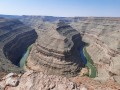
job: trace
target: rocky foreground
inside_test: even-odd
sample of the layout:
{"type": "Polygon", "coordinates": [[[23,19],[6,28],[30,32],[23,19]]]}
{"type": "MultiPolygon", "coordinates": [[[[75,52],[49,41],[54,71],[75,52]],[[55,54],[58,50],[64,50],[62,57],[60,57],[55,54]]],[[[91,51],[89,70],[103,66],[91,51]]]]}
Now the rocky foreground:
{"type": "Polygon", "coordinates": [[[113,81],[111,80],[104,83],[100,83],[100,82],[94,80],[87,77],[76,77],[68,79],[68,78],[60,76],[52,75],[47,75],[42,72],[40,72],[30,71],[32,70],[28,71],[22,75],[20,74],[11,73],[6,76],[1,80],[0,81],[0,90],[119,90],[120,88],[119,84],[117,84],[113,81]]]}

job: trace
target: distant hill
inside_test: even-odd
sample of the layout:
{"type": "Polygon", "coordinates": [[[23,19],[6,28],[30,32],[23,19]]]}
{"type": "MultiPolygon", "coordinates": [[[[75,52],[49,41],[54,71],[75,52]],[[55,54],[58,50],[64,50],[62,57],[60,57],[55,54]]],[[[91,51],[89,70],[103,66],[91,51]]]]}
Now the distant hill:
{"type": "Polygon", "coordinates": [[[8,18],[13,19],[20,18],[22,16],[14,15],[8,15],[0,14],[0,17],[6,18],[10,19],[8,18]]]}

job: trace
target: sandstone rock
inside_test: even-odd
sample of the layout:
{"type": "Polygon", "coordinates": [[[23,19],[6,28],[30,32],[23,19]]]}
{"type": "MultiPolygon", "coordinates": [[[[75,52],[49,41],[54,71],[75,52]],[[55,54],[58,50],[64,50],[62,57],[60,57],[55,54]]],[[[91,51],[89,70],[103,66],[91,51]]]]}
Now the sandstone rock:
{"type": "Polygon", "coordinates": [[[82,68],[80,74],[80,76],[83,76],[89,73],[88,68],[82,68]]]}
{"type": "Polygon", "coordinates": [[[80,85],[80,90],[82,89],[85,90],[83,89],[88,90],[119,90],[120,88],[120,84],[117,83],[111,80],[105,81],[107,82],[103,82],[101,83],[100,81],[92,79],[88,77],[80,77],[79,76],[75,77],[69,79],[78,85],[80,85]]]}
{"type": "Polygon", "coordinates": [[[8,74],[6,77],[2,78],[6,80],[5,81],[6,85],[13,86],[17,86],[19,82],[19,76],[18,75],[14,73],[12,73],[8,74]]]}
{"type": "Polygon", "coordinates": [[[20,77],[20,75],[18,75],[15,73],[10,73],[4,77],[3,78],[0,83],[1,88],[5,88],[6,86],[10,86],[14,87],[18,85],[20,77]]]}
{"type": "Polygon", "coordinates": [[[14,87],[8,86],[5,87],[5,90],[80,90],[80,87],[79,87],[74,83],[69,80],[65,77],[58,76],[52,75],[46,75],[41,72],[39,72],[27,71],[26,73],[21,76],[20,83],[19,82],[18,86],[14,87]]]}
{"type": "MultiPolygon", "coordinates": [[[[9,86],[6,84],[4,84],[4,88],[2,89],[9,90],[118,90],[120,89],[120,85],[110,80],[104,83],[102,83],[98,81],[91,79],[87,77],[74,77],[69,79],[65,77],[53,75],[47,75],[42,72],[30,71],[25,72],[21,77],[19,76],[21,75],[17,75],[20,79],[18,85],[13,87],[14,86],[9,85],[9,86]]],[[[9,76],[13,75],[13,74],[10,74],[8,75],[4,78],[5,81],[8,77],[9,76]]],[[[0,88],[2,84],[1,83],[0,81],[0,88]]],[[[12,79],[14,80],[13,76],[12,79]]],[[[14,74],[14,75],[16,76],[16,74],[14,74]]]]}
{"type": "Polygon", "coordinates": [[[39,37],[38,38],[32,49],[27,61],[27,67],[33,70],[40,71],[41,71],[47,74],[52,74],[61,75],[69,77],[78,75],[80,70],[84,65],[82,62],[81,57],[80,59],[79,49],[82,44],[84,44],[81,39],[79,32],[74,29],[69,25],[63,22],[59,22],[55,28],[49,31],[45,32],[39,37]]]}
{"type": "Polygon", "coordinates": [[[120,76],[113,76],[114,80],[118,83],[120,83],[120,76]]]}
{"type": "Polygon", "coordinates": [[[83,85],[81,85],[80,88],[80,90],[89,90],[83,85]]]}

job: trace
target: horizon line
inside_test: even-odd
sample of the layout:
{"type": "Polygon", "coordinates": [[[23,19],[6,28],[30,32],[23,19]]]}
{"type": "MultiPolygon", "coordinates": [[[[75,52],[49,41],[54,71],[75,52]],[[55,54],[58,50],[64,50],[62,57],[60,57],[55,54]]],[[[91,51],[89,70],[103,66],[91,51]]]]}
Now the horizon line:
{"type": "Polygon", "coordinates": [[[11,16],[44,16],[48,17],[46,16],[51,17],[64,17],[62,18],[67,17],[71,18],[74,17],[109,17],[107,18],[112,17],[120,17],[120,16],[78,16],[80,15],[76,16],[63,16],[51,15],[44,15],[38,14],[40,15],[36,14],[0,14],[0,15],[4,15],[8,16],[6,15],[11,16]]]}

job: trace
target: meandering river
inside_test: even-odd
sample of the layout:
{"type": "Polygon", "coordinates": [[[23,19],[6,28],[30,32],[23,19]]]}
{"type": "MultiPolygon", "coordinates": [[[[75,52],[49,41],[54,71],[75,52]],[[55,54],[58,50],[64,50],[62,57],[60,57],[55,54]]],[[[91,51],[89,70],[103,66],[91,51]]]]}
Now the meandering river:
{"type": "MultiPolygon", "coordinates": [[[[84,46],[81,46],[80,51],[80,55],[84,65],[87,67],[88,67],[89,71],[89,76],[93,78],[96,77],[97,73],[97,70],[93,63],[91,63],[91,62],[87,56],[88,55],[85,55],[89,53],[85,53],[84,48],[84,46]]],[[[22,69],[25,65],[26,63],[26,61],[27,59],[31,50],[32,46],[29,46],[26,52],[21,59],[19,64],[22,69]]]]}
{"type": "Polygon", "coordinates": [[[26,61],[27,59],[31,50],[32,46],[33,45],[29,46],[27,50],[21,59],[19,64],[22,69],[25,65],[26,63],[26,61]]]}

